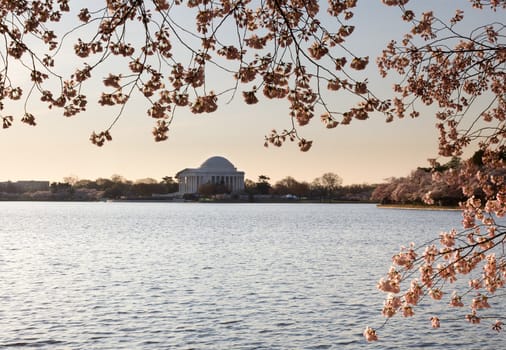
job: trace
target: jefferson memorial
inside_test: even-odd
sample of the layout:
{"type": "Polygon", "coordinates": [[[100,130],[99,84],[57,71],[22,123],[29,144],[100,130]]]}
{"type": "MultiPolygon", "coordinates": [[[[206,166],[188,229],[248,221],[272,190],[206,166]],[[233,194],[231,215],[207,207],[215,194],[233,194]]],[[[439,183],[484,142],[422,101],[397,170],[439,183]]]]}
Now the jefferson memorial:
{"type": "Polygon", "coordinates": [[[197,193],[200,186],[204,184],[224,184],[231,192],[236,193],[244,190],[244,171],[238,171],[230,161],[223,157],[219,156],[215,156],[208,159],[198,168],[186,168],[178,172],[175,176],[179,184],[179,193],[197,193]]]}

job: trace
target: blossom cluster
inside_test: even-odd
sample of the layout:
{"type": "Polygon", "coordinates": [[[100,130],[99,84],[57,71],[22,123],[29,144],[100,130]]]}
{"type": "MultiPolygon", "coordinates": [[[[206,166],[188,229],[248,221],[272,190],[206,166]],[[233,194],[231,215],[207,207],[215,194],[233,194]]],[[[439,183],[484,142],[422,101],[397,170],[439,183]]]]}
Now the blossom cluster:
{"type": "MultiPolygon", "coordinates": [[[[406,247],[401,247],[401,251],[392,257],[392,266],[385,277],[380,279],[377,285],[378,289],[388,294],[381,313],[388,318],[400,313],[405,317],[412,317],[415,313],[414,307],[418,305],[421,299],[427,296],[436,301],[444,300],[448,294],[448,306],[461,308],[467,305],[470,311],[462,316],[470,323],[476,324],[481,322],[480,311],[491,308],[490,299],[495,293],[506,285],[506,258],[502,246],[506,238],[506,230],[493,218],[504,217],[504,206],[503,183],[506,177],[499,179],[496,166],[492,175],[486,176],[482,172],[475,175],[474,180],[479,178],[486,183],[499,185],[500,189],[495,195],[483,201],[472,195],[463,205],[463,231],[454,230],[440,233],[438,242],[424,245],[420,249],[416,249],[413,243],[406,247]],[[469,275],[468,290],[449,293],[448,289],[456,281],[465,277],[469,275]],[[407,282],[408,286],[403,287],[407,282]]],[[[438,328],[443,320],[435,315],[431,320],[432,327],[438,328]]],[[[499,320],[491,327],[499,332],[503,323],[499,320]]],[[[468,164],[463,169],[473,166],[468,164]]]]}
{"type": "MultiPolygon", "coordinates": [[[[247,105],[259,103],[261,98],[288,100],[288,116],[292,129],[279,134],[292,137],[266,137],[267,144],[279,146],[287,140],[296,141],[301,152],[309,150],[313,142],[300,137],[295,125],[304,126],[311,122],[318,108],[329,117],[321,120],[328,129],[357,120],[367,120],[373,112],[384,113],[389,120],[394,109],[384,107],[391,105],[389,101],[381,101],[371,93],[366,81],[354,78],[352,71],[363,71],[369,64],[369,56],[357,56],[349,48],[341,50],[354,32],[355,26],[350,24],[357,1],[330,1],[323,7],[318,0],[298,1],[284,1],[272,0],[259,2],[224,0],[215,2],[206,0],[174,1],[159,0],[141,1],[106,0],[102,6],[90,3],[77,11],[78,24],[66,33],[58,25],[74,12],[68,0],[50,0],[42,2],[10,1],[0,7],[1,29],[6,50],[0,52],[6,68],[0,75],[0,114],[4,99],[16,100],[22,98],[22,90],[9,73],[9,60],[18,60],[26,67],[33,86],[25,97],[25,103],[38,92],[49,107],[61,108],[67,118],[85,111],[88,101],[85,83],[94,78],[99,67],[111,62],[111,72],[101,80],[103,84],[97,103],[105,107],[116,107],[116,114],[107,130],[91,134],[93,144],[101,146],[129,103],[134,93],[144,97],[147,105],[147,115],[156,119],[154,136],[156,141],[165,140],[178,106],[187,108],[193,113],[213,113],[219,109],[218,97],[222,95],[236,96],[240,89],[247,105]],[[356,105],[337,112],[330,109],[322,92],[326,90],[355,97],[356,105]],[[65,41],[72,41],[71,48],[76,58],[72,75],[59,72],[59,53],[65,51],[65,41]],[[224,88],[210,79],[217,71],[232,78],[230,86],[224,88]],[[31,44],[22,33],[33,34],[33,39],[40,39],[43,48],[40,52],[30,49],[31,44]],[[194,19],[193,23],[183,22],[173,13],[184,9],[194,19]],[[322,25],[327,18],[338,19],[339,25],[335,28],[322,25]],[[237,28],[237,39],[230,41],[230,28],[237,28]],[[142,41],[128,35],[134,32],[143,36],[142,41]],[[121,73],[112,71],[121,68],[121,73]]],[[[4,129],[9,128],[15,120],[14,115],[0,115],[4,129]]],[[[27,111],[21,121],[36,126],[35,116],[27,111]]]]}
{"type": "MultiPolygon", "coordinates": [[[[405,316],[412,316],[414,307],[425,297],[438,301],[447,301],[450,307],[469,308],[462,318],[472,324],[479,324],[487,315],[486,311],[494,307],[491,301],[506,284],[506,258],[503,246],[506,239],[506,227],[500,223],[506,212],[506,147],[504,128],[506,117],[505,83],[504,26],[494,23],[481,26],[470,35],[460,35],[455,25],[464,20],[464,12],[460,10],[447,22],[436,17],[435,13],[428,11],[417,15],[406,7],[407,1],[383,1],[387,5],[400,7],[403,20],[412,24],[411,29],[400,42],[391,41],[376,62],[383,77],[394,71],[402,77],[402,81],[393,88],[400,95],[395,101],[395,116],[402,118],[408,113],[415,116],[417,102],[438,107],[435,114],[439,136],[439,155],[445,157],[459,157],[472,145],[478,148],[474,155],[459,166],[446,172],[434,171],[432,181],[460,189],[464,197],[462,204],[462,228],[440,233],[439,240],[429,241],[416,250],[413,245],[403,249],[393,257],[393,265],[385,277],[379,281],[378,288],[388,294],[384,304],[383,315],[389,318],[400,312],[405,316]],[[466,119],[473,102],[486,107],[470,120],[466,119]],[[406,305],[413,307],[408,314],[403,311],[406,305]],[[464,284],[455,282],[467,279],[468,283],[464,284]]],[[[506,9],[506,2],[473,0],[474,7],[482,11],[487,7],[495,11],[506,9]]],[[[442,315],[431,317],[431,327],[439,328],[444,319],[442,315]]],[[[502,329],[502,320],[497,320],[491,327],[498,332],[502,329]]],[[[435,193],[428,193],[424,198],[433,205],[435,193]]]]}

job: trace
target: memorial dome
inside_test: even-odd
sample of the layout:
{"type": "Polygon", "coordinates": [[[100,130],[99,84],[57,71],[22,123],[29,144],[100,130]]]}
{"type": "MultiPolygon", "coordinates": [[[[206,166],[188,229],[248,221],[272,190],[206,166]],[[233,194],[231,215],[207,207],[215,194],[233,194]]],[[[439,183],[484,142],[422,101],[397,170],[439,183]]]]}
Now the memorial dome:
{"type": "Polygon", "coordinates": [[[236,169],[232,163],[230,161],[223,157],[219,156],[213,156],[204,161],[200,167],[200,169],[205,170],[210,170],[231,171],[235,171],[236,169]]]}
{"type": "Polygon", "coordinates": [[[244,171],[238,171],[230,161],[221,156],[213,156],[204,161],[199,168],[186,168],[178,172],[175,176],[179,184],[179,194],[198,193],[201,186],[209,184],[212,185],[223,185],[228,189],[229,193],[239,193],[244,191],[244,171]]]}

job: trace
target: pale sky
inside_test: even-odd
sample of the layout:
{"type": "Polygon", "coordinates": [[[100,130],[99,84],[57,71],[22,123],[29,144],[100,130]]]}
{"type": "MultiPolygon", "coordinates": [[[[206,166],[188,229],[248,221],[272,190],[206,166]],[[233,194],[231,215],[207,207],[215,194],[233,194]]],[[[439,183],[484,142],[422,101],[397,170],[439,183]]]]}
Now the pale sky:
{"type": "MultiPolygon", "coordinates": [[[[140,99],[132,101],[112,131],[113,140],[100,148],[90,143],[89,138],[92,131],[99,131],[108,126],[114,117],[116,108],[96,108],[92,99],[88,111],[71,118],[64,118],[60,112],[35,107],[34,114],[38,115],[36,128],[24,125],[18,119],[9,130],[0,129],[0,147],[2,151],[0,162],[0,181],[31,179],[57,181],[71,175],[83,179],[109,178],[115,173],[132,180],[150,177],[160,180],[163,176],[173,176],[183,168],[200,166],[207,158],[217,155],[226,157],[240,170],[246,173],[245,177],[254,180],[260,175],[269,175],[272,183],[289,175],[300,181],[310,181],[326,172],[334,172],[341,176],[346,184],[378,183],[389,177],[407,175],[418,166],[427,166],[427,159],[437,156],[437,135],[433,113],[428,109],[417,119],[396,120],[388,125],[380,114],[366,121],[354,121],[349,125],[327,130],[316,115],[309,125],[299,129],[301,136],[314,141],[312,149],[306,153],[300,152],[295,144],[288,143],[280,148],[263,148],[264,136],[273,128],[280,130],[290,127],[287,104],[283,102],[262,100],[258,105],[248,106],[239,98],[228,104],[222,104],[216,113],[205,115],[194,115],[186,110],[179,110],[171,127],[168,141],[156,143],[150,134],[154,123],[145,113],[148,106],[140,99]]],[[[356,30],[351,39],[353,49],[360,54],[371,55],[373,69],[367,72],[372,88],[388,97],[392,81],[382,81],[378,78],[373,59],[390,39],[397,38],[404,32],[398,9],[384,7],[379,0],[361,1],[354,19],[356,30]]],[[[467,5],[467,1],[413,0],[410,2],[443,11],[445,19],[452,16],[456,5],[467,5]]],[[[10,113],[19,116],[23,114],[22,103],[8,108],[10,113]]],[[[481,22],[480,12],[474,11],[472,19],[481,22]]],[[[341,102],[337,97],[333,109],[338,110],[341,102]]]]}

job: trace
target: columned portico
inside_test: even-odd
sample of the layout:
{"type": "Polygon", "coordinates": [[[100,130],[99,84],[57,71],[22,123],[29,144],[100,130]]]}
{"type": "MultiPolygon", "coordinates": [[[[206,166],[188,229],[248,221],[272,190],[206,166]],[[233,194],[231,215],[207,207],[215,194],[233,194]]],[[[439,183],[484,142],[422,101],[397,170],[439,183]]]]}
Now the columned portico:
{"type": "Polygon", "coordinates": [[[237,170],[230,161],[223,157],[216,156],[208,159],[198,168],[187,168],[182,170],[176,174],[179,184],[179,193],[183,194],[188,193],[197,193],[201,185],[206,184],[220,184],[226,186],[230,192],[235,193],[240,192],[244,190],[244,172],[237,170]]]}

